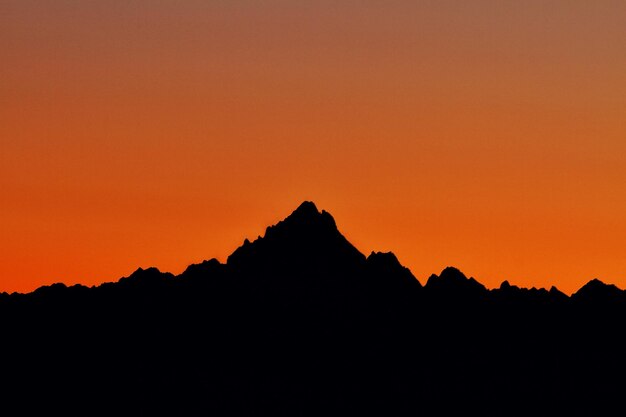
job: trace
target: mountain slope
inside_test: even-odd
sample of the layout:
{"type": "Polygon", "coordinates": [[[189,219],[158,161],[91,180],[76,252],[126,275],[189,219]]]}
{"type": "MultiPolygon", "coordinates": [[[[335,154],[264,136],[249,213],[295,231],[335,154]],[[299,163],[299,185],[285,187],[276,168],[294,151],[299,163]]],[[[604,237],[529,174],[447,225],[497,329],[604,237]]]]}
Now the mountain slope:
{"type": "Polygon", "coordinates": [[[620,397],[626,388],[623,354],[626,344],[621,335],[626,319],[626,302],[621,289],[593,280],[571,297],[553,289],[522,289],[506,283],[492,291],[452,266],[429,278],[424,286],[390,253],[372,252],[367,258],[341,235],[331,215],[306,201],[284,220],[268,228],[264,236],[237,249],[224,264],[214,259],[190,266],[177,277],[153,268],[139,269],[125,279],[91,288],[56,284],[28,294],[1,295],[0,320],[3,329],[0,357],[4,359],[0,389],[3,415],[19,415],[218,416],[324,416],[505,415],[612,415],[625,411],[620,397]]]}

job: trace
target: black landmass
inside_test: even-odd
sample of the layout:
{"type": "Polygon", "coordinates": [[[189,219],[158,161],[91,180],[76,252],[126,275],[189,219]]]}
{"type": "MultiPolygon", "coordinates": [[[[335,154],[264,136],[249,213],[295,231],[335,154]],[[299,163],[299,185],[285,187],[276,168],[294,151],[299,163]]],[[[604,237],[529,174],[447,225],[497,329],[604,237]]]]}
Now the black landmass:
{"type": "Polygon", "coordinates": [[[131,276],[95,287],[50,285],[28,294],[0,294],[1,351],[0,416],[454,416],[462,415],[499,416],[625,415],[626,386],[626,294],[616,287],[594,279],[570,297],[555,289],[523,289],[505,282],[493,291],[451,266],[421,284],[391,253],[374,253],[364,256],[340,234],[331,215],[306,202],[252,243],[246,240],[223,264],[214,259],[190,266],[178,277],[153,268],[136,270],[131,276]]]}

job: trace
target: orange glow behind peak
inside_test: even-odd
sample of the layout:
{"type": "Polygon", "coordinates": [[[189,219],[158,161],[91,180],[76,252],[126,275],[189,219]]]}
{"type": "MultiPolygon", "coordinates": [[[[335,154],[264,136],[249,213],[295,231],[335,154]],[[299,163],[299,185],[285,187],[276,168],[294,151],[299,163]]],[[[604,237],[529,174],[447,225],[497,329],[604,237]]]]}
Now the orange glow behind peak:
{"type": "Polygon", "coordinates": [[[87,2],[5,1],[0,8],[0,208],[0,291],[28,291],[53,282],[93,284],[114,280],[139,267],[155,266],[178,274],[187,264],[213,257],[223,260],[247,237],[255,237],[307,199],[333,214],[341,231],[365,254],[372,250],[393,250],[421,281],[452,264],[492,289],[506,279],[519,286],[556,287],[569,294],[594,277],[626,289],[626,258],[622,254],[626,233],[626,124],[626,4],[620,1],[436,2],[235,2],[87,2]]]}

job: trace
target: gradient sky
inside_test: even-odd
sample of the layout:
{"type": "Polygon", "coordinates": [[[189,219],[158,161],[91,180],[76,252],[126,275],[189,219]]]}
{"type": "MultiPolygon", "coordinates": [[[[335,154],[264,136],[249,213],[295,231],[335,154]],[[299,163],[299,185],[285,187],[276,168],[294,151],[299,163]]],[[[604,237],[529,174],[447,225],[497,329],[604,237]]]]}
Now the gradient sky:
{"type": "Polygon", "coordinates": [[[392,250],[423,284],[428,276],[452,264],[493,289],[505,279],[519,286],[556,287],[569,294],[594,277],[626,289],[626,4],[623,0],[429,1],[243,1],[65,1],[0,0],[0,291],[27,291],[55,282],[94,284],[116,280],[141,266],[181,273],[188,264],[215,257],[223,261],[246,237],[253,238],[308,199],[333,214],[341,231],[363,252],[392,250]]]}

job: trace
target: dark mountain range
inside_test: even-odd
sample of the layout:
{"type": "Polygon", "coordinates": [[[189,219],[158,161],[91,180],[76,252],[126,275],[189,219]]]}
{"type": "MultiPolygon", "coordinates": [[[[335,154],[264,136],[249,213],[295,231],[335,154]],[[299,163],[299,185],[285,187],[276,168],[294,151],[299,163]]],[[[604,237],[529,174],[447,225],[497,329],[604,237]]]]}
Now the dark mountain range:
{"type": "Polygon", "coordinates": [[[51,285],[27,294],[0,294],[1,343],[0,414],[10,416],[52,415],[111,416],[441,416],[467,414],[495,416],[560,415],[623,415],[626,411],[622,398],[626,389],[626,342],[622,334],[626,320],[626,296],[623,290],[594,279],[570,297],[555,289],[523,289],[505,282],[498,289],[490,290],[451,266],[421,284],[391,253],[374,253],[364,256],[340,234],[331,215],[307,201],[252,243],[247,240],[223,264],[214,259],[190,266],[178,277],[153,268],[136,270],[131,276],[95,287],[51,285]]]}

